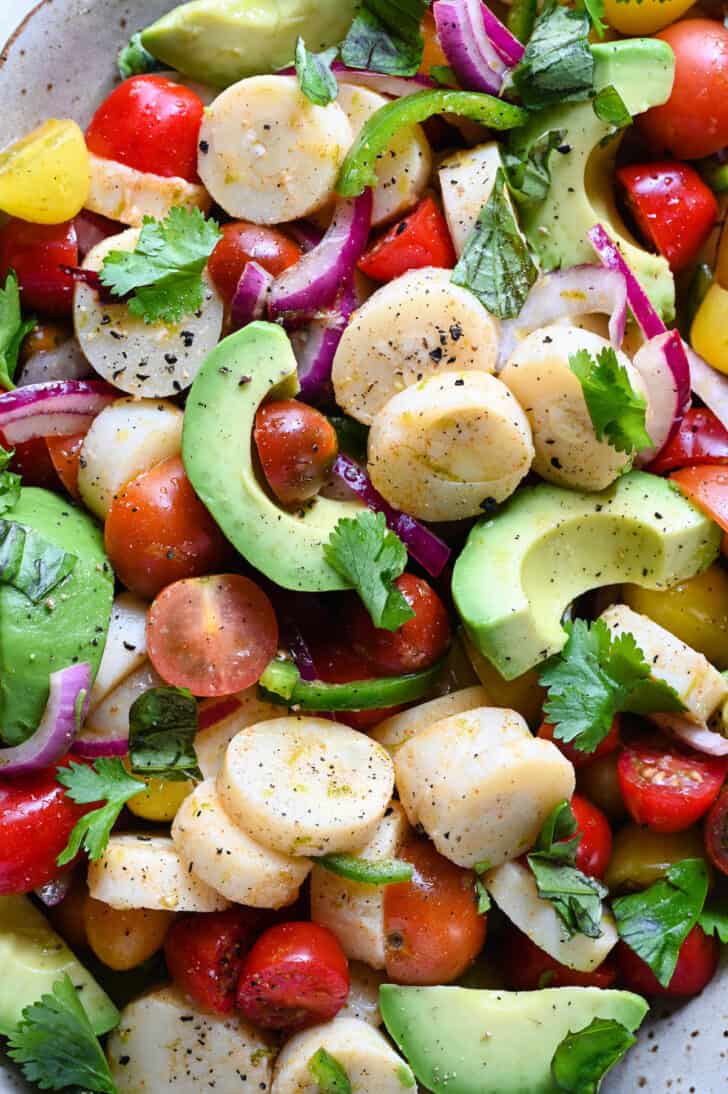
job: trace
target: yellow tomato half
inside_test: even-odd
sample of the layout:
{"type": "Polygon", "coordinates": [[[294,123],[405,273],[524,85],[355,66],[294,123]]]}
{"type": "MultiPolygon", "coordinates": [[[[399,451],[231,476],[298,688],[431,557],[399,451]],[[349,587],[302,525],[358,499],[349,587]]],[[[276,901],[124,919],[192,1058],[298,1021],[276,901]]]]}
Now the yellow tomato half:
{"type": "Polygon", "coordinates": [[[87,199],[90,185],[89,158],[83,134],[78,125],[70,120],[51,119],[0,152],[0,209],[9,214],[38,224],[57,224],[69,220],[79,213],[87,199]]]}
{"type": "Polygon", "coordinates": [[[672,24],[693,6],[694,0],[605,0],[605,19],[608,24],[623,34],[631,36],[653,34],[672,24]]]}
{"type": "Polygon", "coordinates": [[[189,780],[174,781],[153,777],[145,777],[146,789],[130,799],[127,804],[130,811],[138,817],[155,822],[171,822],[174,818],[183,801],[189,794],[195,785],[189,780]]]}
{"type": "Polygon", "coordinates": [[[623,590],[623,599],[633,610],[647,616],[703,655],[720,670],[728,669],[728,574],[717,564],[707,570],[666,590],[650,590],[627,584],[623,590]]]}

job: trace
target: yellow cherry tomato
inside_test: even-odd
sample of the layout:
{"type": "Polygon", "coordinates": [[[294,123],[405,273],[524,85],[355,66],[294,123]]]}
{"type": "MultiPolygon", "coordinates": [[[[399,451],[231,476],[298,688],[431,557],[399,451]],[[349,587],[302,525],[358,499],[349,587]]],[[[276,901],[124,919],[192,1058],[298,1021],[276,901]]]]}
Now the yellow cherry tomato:
{"type": "Polygon", "coordinates": [[[83,921],[89,946],[100,960],[111,969],[125,971],[137,967],[161,948],[174,914],[168,911],[144,909],[116,909],[88,895],[83,906],[83,921]]]}
{"type": "Polygon", "coordinates": [[[665,28],[681,17],[693,4],[695,0],[605,0],[605,19],[608,24],[623,34],[630,36],[651,35],[665,28]]]}
{"type": "Polygon", "coordinates": [[[728,291],[715,280],[709,288],[698,309],[691,327],[691,343],[696,352],[703,357],[708,363],[721,372],[728,373],[728,291]]]}
{"type": "Polygon", "coordinates": [[[510,681],[506,681],[489,661],[478,652],[465,634],[463,640],[468,657],[481,683],[488,693],[494,706],[514,710],[521,714],[530,725],[534,726],[540,723],[545,691],[538,683],[538,671],[533,669],[510,681]]]}
{"type": "Polygon", "coordinates": [[[634,611],[647,616],[691,647],[701,653],[720,670],[728,669],[728,574],[719,565],[714,565],[705,571],[666,590],[650,590],[631,585],[623,587],[623,599],[634,611]]]}
{"type": "Polygon", "coordinates": [[[127,806],[133,814],[143,819],[156,822],[172,822],[183,801],[192,791],[194,783],[189,780],[174,781],[150,776],[140,776],[135,772],[136,778],[143,778],[147,788],[127,801],[127,806]]]}
{"type": "Polygon", "coordinates": [[[669,867],[687,858],[705,858],[705,853],[702,835],[699,829],[691,828],[680,832],[667,834],[655,832],[635,824],[628,824],[618,832],[614,839],[611,857],[604,881],[612,892],[641,890],[648,887],[665,875],[669,867]]]}
{"type": "Polygon", "coordinates": [[[73,218],[83,207],[89,193],[90,181],[89,157],[82,131],[74,121],[51,119],[0,152],[0,209],[9,214],[38,224],[58,224],[73,218]]]}

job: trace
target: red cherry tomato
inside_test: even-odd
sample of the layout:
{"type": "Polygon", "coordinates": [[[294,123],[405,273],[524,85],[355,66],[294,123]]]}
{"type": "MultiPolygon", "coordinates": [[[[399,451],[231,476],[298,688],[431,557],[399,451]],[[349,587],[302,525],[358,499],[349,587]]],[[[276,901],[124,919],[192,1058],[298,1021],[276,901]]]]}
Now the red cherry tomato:
{"type": "Polygon", "coordinates": [[[631,165],[620,168],[615,175],[623,190],[628,205],[645,240],[666,258],[673,272],[678,272],[693,262],[717,220],[719,212],[717,201],[713,193],[690,165],[673,162],[660,162],[641,165],[631,165]]]}
{"type": "Polygon", "coordinates": [[[694,159],[710,155],[722,149],[728,142],[728,31],[715,19],[695,18],[674,23],[656,36],[669,44],[675,55],[676,64],[675,77],[670,98],[662,105],[651,109],[636,119],[637,125],[648,142],[655,149],[681,159],[694,159]]]}
{"type": "Polygon", "coordinates": [[[164,589],[149,608],[146,628],[149,657],[156,671],[171,685],[189,688],[196,696],[227,696],[255,683],[277,651],[278,626],[270,600],[254,582],[240,575],[224,574],[178,581],[164,589]]]}
{"type": "Polygon", "coordinates": [[[706,935],[700,926],[696,925],[687,936],[680,950],[675,970],[667,988],[661,985],[648,965],[621,940],[615,950],[621,985],[627,989],[643,995],[675,996],[680,997],[696,995],[701,992],[714,976],[719,962],[720,946],[717,938],[706,935]]]}
{"type": "Polygon", "coordinates": [[[440,597],[426,581],[406,572],[398,578],[395,583],[414,612],[414,617],[408,620],[395,632],[375,628],[367,611],[358,601],[355,605],[350,625],[351,635],[355,646],[371,663],[380,672],[392,675],[399,675],[424,669],[433,664],[445,653],[450,641],[450,625],[446,609],[440,597]]]}
{"type": "Polygon", "coordinates": [[[706,817],[705,828],[705,840],[707,852],[712,862],[718,870],[728,876],[728,784],[723,789],[711,807],[706,817]]]}
{"type": "Polygon", "coordinates": [[[358,266],[361,272],[377,281],[386,282],[397,278],[408,270],[429,267],[454,268],[456,261],[456,255],[445,218],[433,198],[428,195],[404,218],[394,225],[370,247],[359,261],[358,266]]]}
{"type": "Polygon", "coordinates": [[[554,738],[554,726],[547,722],[542,723],[538,730],[538,737],[552,741],[572,764],[576,768],[586,767],[595,760],[614,752],[620,745],[620,722],[619,715],[616,715],[609,733],[593,752],[589,753],[581,751],[569,743],[554,738]]]}
{"type": "Polygon", "coordinates": [[[498,955],[500,969],[507,989],[517,991],[539,990],[544,988],[585,987],[610,988],[616,982],[617,970],[611,955],[592,972],[580,972],[561,964],[540,948],[511,923],[498,938],[498,955]]]}
{"type": "Polygon", "coordinates": [[[80,454],[85,437],[85,433],[62,436],[47,436],[45,441],[49,455],[56,473],[69,494],[77,500],[81,500],[78,488],[78,478],[80,454]]]}
{"type": "Polygon", "coordinates": [[[254,260],[272,275],[276,277],[299,260],[302,254],[301,248],[284,234],[276,229],[257,225],[244,221],[235,221],[222,226],[222,236],[212,253],[208,262],[208,268],[210,275],[227,306],[231,305],[241,274],[249,261],[254,260]]]}
{"type": "Polygon", "coordinates": [[[55,225],[36,225],[13,217],[0,228],[0,281],[3,287],[10,270],[15,270],[18,280],[23,311],[44,313],[55,316],[62,316],[71,314],[74,281],[59,268],[64,265],[74,266],[78,264],[77,234],[73,221],[55,225]]]}
{"type": "Polygon", "coordinates": [[[728,432],[713,412],[706,408],[691,408],[686,412],[677,431],[657,459],[652,462],[647,469],[652,473],[659,474],[679,468],[691,467],[697,465],[728,464],[728,432]]]}
{"type": "Polygon", "coordinates": [[[291,399],[266,403],[258,409],[255,419],[254,438],[263,471],[271,490],[282,503],[288,505],[300,504],[315,496],[324,484],[336,458],[338,447],[337,435],[332,425],[322,413],[304,403],[291,399]]]}
{"type": "MultiPolygon", "coordinates": [[[[369,678],[376,675],[376,671],[360,654],[340,644],[328,643],[317,643],[313,646],[312,653],[318,678],[327,683],[346,683],[369,678]]],[[[366,730],[401,710],[402,706],[356,711],[336,711],[336,720],[359,730],[366,730]]]]}
{"type": "Polygon", "coordinates": [[[236,907],[223,912],[203,914],[186,914],[177,918],[167,933],[164,947],[166,960],[170,975],[180,989],[192,998],[199,1006],[216,1013],[231,1013],[234,1007],[238,980],[244,958],[251,945],[261,917],[255,909],[236,907]]]}
{"type": "Polygon", "coordinates": [[[414,865],[414,876],[411,881],[387,886],[384,898],[385,958],[387,977],[406,984],[431,985],[452,982],[466,970],[483,947],[486,935],[486,916],[478,914],[473,872],[459,867],[440,855],[427,839],[413,839],[397,855],[414,865]]]}
{"type": "Polygon", "coordinates": [[[143,597],[151,599],[167,586],[181,579],[203,575],[223,569],[231,556],[230,546],[211,516],[197,497],[186,475],[181,457],[170,457],[128,482],[113,499],[105,524],[105,548],[117,576],[127,588],[143,597]]]}
{"type": "Polygon", "coordinates": [[[0,780],[0,894],[23,893],[28,892],[54,879],[60,871],[56,863],[57,857],[66,846],[71,831],[78,819],[95,806],[77,804],[72,801],[56,778],[56,767],[45,769],[31,775],[0,780]]]}
{"type": "Polygon", "coordinates": [[[14,455],[10,465],[10,470],[22,476],[24,486],[33,486],[53,490],[58,490],[58,477],[44,438],[38,437],[12,446],[6,442],[4,435],[0,431],[0,443],[7,449],[14,448],[14,455]]]}
{"type": "Polygon", "coordinates": [[[260,1027],[293,1031],[314,1023],[331,1020],[345,1004],[349,991],[349,974],[347,960],[336,937],[327,928],[311,922],[290,922],[271,927],[258,939],[245,960],[238,984],[237,1006],[246,1018],[260,1027]]]}
{"type": "Polygon", "coordinates": [[[710,756],[663,741],[644,737],[632,742],[622,750],[618,762],[618,775],[622,796],[630,814],[637,823],[645,824],[655,831],[667,833],[681,831],[689,827],[705,814],[717,796],[728,769],[728,759],[710,756]]]}
{"type": "Polygon", "coordinates": [[[699,465],[684,468],[671,474],[670,477],[691,500],[725,531],[728,531],[728,467],[699,465]]]}
{"type": "Polygon", "coordinates": [[[96,111],[86,132],[86,142],[90,152],[101,158],[112,160],[138,170],[165,177],[179,177],[191,182],[198,181],[197,168],[199,130],[205,105],[195,92],[162,76],[148,74],[131,77],[117,86],[96,111]]]}
{"type": "Polygon", "coordinates": [[[604,813],[584,797],[574,794],[570,804],[577,822],[578,830],[582,837],[576,853],[576,866],[587,875],[598,878],[603,878],[611,856],[612,836],[610,825],[604,813]]]}

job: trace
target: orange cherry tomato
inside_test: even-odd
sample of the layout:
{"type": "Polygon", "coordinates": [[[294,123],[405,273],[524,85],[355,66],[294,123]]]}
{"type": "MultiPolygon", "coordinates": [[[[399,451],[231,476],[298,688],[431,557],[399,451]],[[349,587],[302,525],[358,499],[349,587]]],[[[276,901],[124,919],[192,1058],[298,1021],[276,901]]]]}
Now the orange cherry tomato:
{"type": "Polygon", "coordinates": [[[149,656],[153,666],[162,678],[172,685],[189,688],[196,696],[228,696],[255,683],[277,651],[278,627],[274,610],[266,594],[250,579],[236,574],[222,574],[178,581],[164,589],[154,601],[148,613],[146,634],[149,656]]]}
{"type": "Polygon", "coordinates": [[[434,18],[429,10],[425,14],[422,25],[422,33],[424,41],[424,50],[420,70],[424,74],[428,76],[431,66],[450,65],[440,44],[434,18]]]}
{"type": "Polygon", "coordinates": [[[62,436],[47,436],[45,440],[49,455],[58,477],[70,495],[77,500],[81,500],[78,488],[78,477],[80,453],[86,433],[62,436]]]}
{"type": "Polygon", "coordinates": [[[298,245],[277,229],[257,225],[244,221],[234,221],[223,226],[222,236],[212,253],[208,262],[208,268],[211,278],[229,308],[241,275],[247,263],[253,259],[273,276],[277,276],[300,259],[302,252],[298,245]]]}
{"type": "Polygon", "coordinates": [[[571,744],[560,740],[554,737],[554,726],[546,721],[538,729],[538,737],[552,741],[569,761],[577,768],[588,766],[593,761],[613,752],[620,746],[620,719],[618,714],[614,719],[610,732],[600,743],[594,751],[590,753],[582,751],[571,744]]]}
{"type": "Polygon", "coordinates": [[[450,642],[451,632],[446,608],[435,590],[424,580],[412,574],[404,573],[395,582],[415,614],[394,632],[376,628],[363,605],[357,602],[354,608],[350,629],[354,645],[381,674],[396,675],[422,670],[436,662],[445,652],[450,642]]]}
{"type": "Polygon", "coordinates": [[[728,468],[717,465],[699,465],[682,469],[670,475],[670,479],[675,482],[686,495],[725,531],[728,531],[728,468]]]}
{"type": "Polygon", "coordinates": [[[329,421],[319,410],[293,399],[267,403],[259,408],[255,416],[254,438],[264,474],[272,491],[281,502],[287,505],[300,504],[315,496],[324,484],[338,453],[337,434],[329,421]]]}

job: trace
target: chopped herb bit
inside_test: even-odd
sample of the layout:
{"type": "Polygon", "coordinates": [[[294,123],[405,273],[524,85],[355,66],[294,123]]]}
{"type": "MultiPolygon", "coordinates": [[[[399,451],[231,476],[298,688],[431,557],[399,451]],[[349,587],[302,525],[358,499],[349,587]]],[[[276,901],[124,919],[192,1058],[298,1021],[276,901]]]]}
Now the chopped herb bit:
{"type": "Polygon", "coordinates": [[[594,61],[588,40],[590,20],[585,11],[575,11],[553,0],[547,0],[536,22],[522,60],[513,73],[513,82],[527,108],[536,109],[566,101],[589,99],[593,89],[594,61]]]}
{"type": "Polygon", "coordinates": [[[4,288],[0,290],[0,388],[11,391],[15,386],[14,381],[20,347],[27,334],[35,328],[36,324],[34,320],[23,320],[21,315],[19,285],[16,274],[11,270],[7,275],[4,288]]]}
{"type": "Polygon", "coordinates": [[[388,528],[383,514],[365,510],[353,518],[340,518],[325,547],[324,554],[329,564],[356,588],[376,627],[394,631],[415,615],[404,596],[394,582],[403,572],[407,562],[407,551],[401,540],[388,528]]]}
{"type": "Polygon", "coordinates": [[[321,1047],[311,1058],[308,1062],[308,1070],[319,1088],[319,1094],[351,1094],[352,1089],[347,1073],[338,1060],[321,1047]]]}
{"type": "Polygon", "coordinates": [[[145,776],[153,775],[171,781],[179,781],[202,778],[193,744],[198,725],[197,703],[188,691],[172,687],[150,688],[136,699],[129,710],[129,752],[132,771],[145,776]]]}
{"type": "Polygon", "coordinates": [[[399,0],[394,4],[387,0],[364,0],[341,47],[342,60],[349,67],[400,76],[411,76],[417,72],[422,61],[424,42],[421,33],[421,23],[430,0],[399,0]]]}
{"type": "Polygon", "coordinates": [[[611,84],[598,91],[593,100],[593,106],[595,113],[599,119],[614,127],[616,130],[624,128],[632,124],[632,117],[617,89],[611,84]]]}
{"type": "Polygon", "coordinates": [[[304,95],[315,105],[326,106],[336,99],[338,92],[338,84],[331,66],[337,55],[337,48],[332,48],[320,53],[314,53],[307,50],[303,38],[298,37],[295,54],[295,66],[300,88],[304,95]]]}
{"type": "Polygon", "coordinates": [[[636,1037],[620,1023],[612,1019],[596,1018],[585,1029],[568,1033],[557,1047],[551,1065],[551,1072],[557,1088],[569,1094],[597,1094],[602,1079],[636,1042],[636,1037]]]}
{"type": "MultiPolygon", "coordinates": [[[[77,556],[69,553],[46,540],[34,529],[13,521],[0,519],[0,584],[10,585],[23,594],[34,604],[40,603],[72,572],[78,560],[77,556]]],[[[14,484],[11,478],[8,483],[9,498],[19,492],[19,481],[14,484]]],[[[9,472],[3,471],[2,476],[11,476],[9,472]]],[[[2,477],[0,477],[0,489],[2,489],[2,477]]]]}

